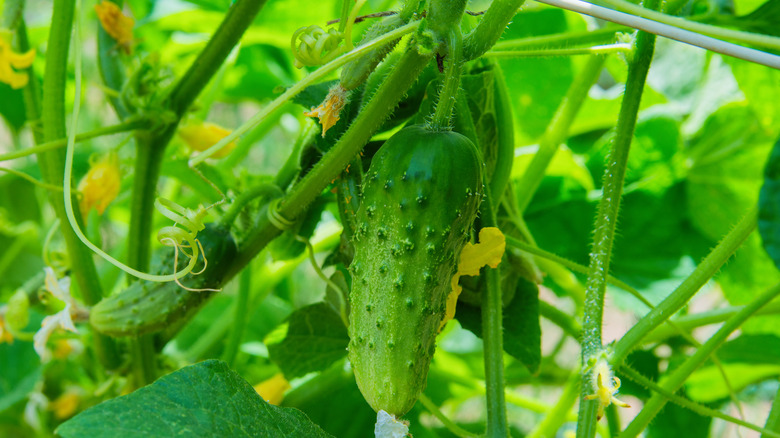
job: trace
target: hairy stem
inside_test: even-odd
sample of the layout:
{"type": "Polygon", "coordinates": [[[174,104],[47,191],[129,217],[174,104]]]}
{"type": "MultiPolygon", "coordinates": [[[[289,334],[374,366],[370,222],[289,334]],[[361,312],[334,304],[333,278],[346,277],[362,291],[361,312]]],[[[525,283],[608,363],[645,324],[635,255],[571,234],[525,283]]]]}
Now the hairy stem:
{"type": "MultiPolygon", "coordinates": [[[[594,241],[591,254],[584,307],[582,350],[581,363],[586,364],[603,350],[602,339],[602,325],[604,300],[613,242],[618,216],[629,151],[633,136],[645,82],[654,50],[655,36],[641,31],[637,37],[637,50],[634,60],[629,65],[627,81],[616,128],[616,135],[610,152],[608,165],[605,169],[602,200],[599,205],[595,226],[594,241]]],[[[597,422],[596,415],[597,403],[584,401],[580,403],[577,433],[577,438],[591,438],[595,436],[597,422]]],[[[590,382],[590,370],[583,364],[582,379],[582,393],[583,397],[591,391],[590,382]]],[[[649,0],[653,8],[658,5],[658,0],[649,0]]]]}
{"type": "Polygon", "coordinates": [[[479,57],[492,47],[498,40],[506,27],[522,5],[525,0],[494,0],[474,30],[464,37],[464,49],[463,60],[467,61],[475,59],[479,57]]]}

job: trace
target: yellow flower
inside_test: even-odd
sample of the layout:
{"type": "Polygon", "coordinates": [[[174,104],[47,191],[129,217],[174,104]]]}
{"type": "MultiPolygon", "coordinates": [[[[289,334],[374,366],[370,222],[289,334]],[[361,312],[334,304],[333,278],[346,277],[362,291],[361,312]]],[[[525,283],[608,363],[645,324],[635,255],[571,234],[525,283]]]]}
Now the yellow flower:
{"type": "Polygon", "coordinates": [[[591,376],[591,385],[596,393],[585,396],[585,400],[597,400],[598,404],[597,419],[599,420],[604,416],[605,410],[612,402],[620,407],[630,407],[630,405],[620,400],[615,397],[621,385],[620,379],[613,375],[612,371],[605,357],[600,357],[593,369],[591,376]]]}
{"type": "Polygon", "coordinates": [[[114,3],[108,0],[104,0],[94,7],[103,28],[118,44],[126,54],[130,54],[132,49],[133,34],[132,30],[135,23],[133,18],[123,15],[121,9],[114,3]]]}
{"type": "Polygon", "coordinates": [[[29,78],[28,72],[17,72],[13,69],[25,69],[31,66],[37,52],[33,49],[23,54],[15,53],[11,48],[10,43],[0,36],[0,81],[9,85],[14,89],[20,89],[27,85],[29,78]]]}
{"type": "Polygon", "coordinates": [[[270,404],[279,405],[284,398],[284,394],[290,387],[289,383],[285,378],[282,373],[279,373],[253,387],[259,395],[270,404]]]}
{"type": "Polygon", "coordinates": [[[324,137],[328,129],[335,125],[340,118],[340,113],[343,108],[349,101],[349,92],[339,85],[341,84],[337,84],[330,89],[324,101],[318,106],[303,114],[306,116],[318,118],[322,126],[322,137],[324,137]]]}
{"type": "MultiPolygon", "coordinates": [[[[194,151],[202,152],[208,149],[230,134],[231,131],[211,123],[205,122],[205,123],[186,125],[179,128],[178,133],[189,147],[194,151]]],[[[214,158],[222,158],[228,155],[236,146],[236,141],[232,141],[224,146],[211,157],[214,158]]]]}
{"type": "Polygon", "coordinates": [[[14,337],[10,331],[6,327],[6,323],[3,315],[0,313],[0,344],[4,343],[13,344],[14,337]]]}
{"type": "Polygon", "coordinates": [[[60,395],[56,400],[55,400],[49,404],[48,408],[53,412],[56,418],[62,420],[70,417],[75,414],[79,406],[81,399],[81,397],[77,390],[70,390],[60,395]]]}
{"type": "Polygon", "coordinates": [[[446,323],[454,317],[458,298],[463,288],[458,284],[460,277],[465,275],[474,276],[478,275],[481,268],[487,265],[495,269],[500,263],[504,253],[506,245],[504,234],[498,228],[492,227],[481,228],[479,235],[479,243],[475,244],[467,242],[461,253],[457,273],[451,278],[451,286],[452,290],[448,297],[445,316],[440,325],[440,331],[446,323]]]}
{"type": "Polygon", "coordinates": [[[80,202],[80,211],[85,218],[93,207],[102,215],[106,208],[118,195],[121,181],[117,155],[113,152],[104,156],[103,158],[92,163],[88,172],[79,183],[78,190],[82,196],[80,202]]]}
{"type": "Polygon", "coordinates": [[[83,314],[84,310],[80,308],[73,298],[70,293],[70,277],[65,277],[58,280],[54,272],[50,267],[44,268],[45,274],[45,288],[52,296],[65,303],[64,309],[53,315],[46,316],[42,321],[41,328],[34,334],[34,349],[44,362],[48,361],[51,357],[51,353],[46,349],[46,345],[51,334],[59,328],[65,329],[74,333],[78,333],[73,321],[73,317],[83,314]]]}

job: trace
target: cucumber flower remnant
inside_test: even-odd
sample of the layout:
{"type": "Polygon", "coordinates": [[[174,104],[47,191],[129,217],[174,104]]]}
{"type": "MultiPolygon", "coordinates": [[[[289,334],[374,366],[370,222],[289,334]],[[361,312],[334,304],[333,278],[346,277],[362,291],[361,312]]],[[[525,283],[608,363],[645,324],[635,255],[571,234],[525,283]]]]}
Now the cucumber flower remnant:
{"type": "Polygon", "coordinates": [[[604,416],[606,408],[613,403],[620,407],[630,407],[630,405],[620,400],[615,397],[621,385],[620,379],[614,375],[605,357],[600,357],[593,368],[591,378],[591,384],[595,393],[585,396],[585,400],[597,400],[598,404],[597,419],[599,420],[604,416]]]}
{"type": "Polygon", "coordinates": [[[85,218],[93,207],[98,213],[102,215],[108,205],[115,199],[119,192],[121,180],[117,154],[111,153],[98,160],[91,160],[91,166],[87,173],[78,184],[78,190],[82,196],[80,200],[80,211],[85,218]]]}
{"type": "Polygon", "coordinates": [[[15,53],[12,49],[10,43],[0,34],[0,82],[6,83],[14,89],[20,89],[26,86],[29,81],[29,75],[25,72],[18,72],[13,69],[22,69],[29,68],[32,64],[35,57],[36,51],[33,49],[23,54],[15,53]]]}
{"type": "Polygon", "coordinates": [[[114,39],[125,54],[130,54],[132,50],[134,19],[124,15],[118,5],[108,0],[104,0],[94,7],[100,22],[104,30],[114,39]]]}
{"type": "Polygon", "coordinates": [[[323,102],[319,106],[311,108],[309,112],[304,112],[305,116],[318,118],[322,127],[322,137],[325,137],[326,131],[336,124],[340,118],[340,113],[343,108],[349,101],[349,91],[343,88],[340,84],[336,84],[330,89],[328,94],[323,102]]]}
{"type": "Polygon", "coordinates": [[[41,328],[34,336],[34,349],[41,358],[42,362],[50,359],[51,354],[46,348],[46,343],[53,332],[59,328],[78,333],[73,321],[74,316],[83,316],[86,312],[75,301],[70,292],[70,278],[67,277],[57,280],[55,273],[50,267],[44,268],[45,274],[45,288],[52,296],[65,303],[65,308],[56,314],[48,316],[43,319],[41,328]]]}
{"type": "MultiPolygon", "coordinates": [[[[230,134],[231,131],[212,123],[207,122],[203,123],[186,125],[179,128],[178,133],[191,150],[201,152],[205,151],[230,134]]],[[[222,158],[227,156],[236,147],[236,140],[227,144],[211,156],[213,158],[222,158]]]]}
{"type": "Polygon", "coordinates": [[[460,277],[465,275],[474,276],[478,275],[481,268],[487,265],[495,269],[500,263],[504,253],[506,245],[505,237],[501,231],[495,227],[485,227],[480,230],[479,237],[479,243],[475,244],[468,242],[463,247],[458,265],[458,270],[451,280],[451,286],[452,290],[448,298],[446,306],[446,314],[440,326],[440,331],[447,322],[453,318],[455,314],[457,301],[459,296],[462,291],[462,287],[458,284],[460,277]]]}

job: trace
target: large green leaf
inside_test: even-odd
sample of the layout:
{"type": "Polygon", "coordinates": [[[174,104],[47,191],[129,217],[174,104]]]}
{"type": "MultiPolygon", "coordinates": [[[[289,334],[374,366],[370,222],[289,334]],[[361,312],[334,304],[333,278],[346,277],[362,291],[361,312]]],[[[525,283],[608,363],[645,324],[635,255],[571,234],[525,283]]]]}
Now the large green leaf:
{"type": "Polygon", "coordinates": [[[310,372],[320,371],[326,368],[336,361],[346,356],[349,339],[346,328],[338,315],[328,303],[320,302],[299,309],[292,314],[287,323],[278,330],[270,334],[266,341],[271,360],[276,363],[288,379],[302,376],[310,372]]]}
{"type": "Polygon", "coordinates": [[[326,437],[330,436],[296,409],[276,407],[265,402],[243,378],[221,361],[209,360],[181,369],[162,378],[152,384],[126,396],[107,401],[83,412],[60,426],[55,432],[64,437],[116,437],[120,436],[155,437],[161,436],[206,437],[326,437]]]}
{"type": "Polygon", "coordinates": [[[0,106],[0,115],[4,118],[8,125],[13,131],[17,131],[24,126],[26,120],[24,103],[22,91],[13,89],[7,84],[0,82],[0,106]]]}

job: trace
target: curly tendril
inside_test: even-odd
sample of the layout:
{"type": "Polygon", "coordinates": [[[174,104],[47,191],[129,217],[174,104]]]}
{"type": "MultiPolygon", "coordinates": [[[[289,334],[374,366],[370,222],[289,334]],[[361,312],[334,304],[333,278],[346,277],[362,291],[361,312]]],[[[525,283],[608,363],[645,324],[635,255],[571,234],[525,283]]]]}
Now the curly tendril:
{"type": "MultiPolygon", "coordinates": [[[[161,244],[174,247],[174,270],[178,265],[179,250],[191,260],[182,272],[189,274],[198,275],[204,272],[208,264],[205,253],[197,237],[197,233],[205,228],[204,220],[210,207],[200,206],[195,210],[184,207],[170,200],[158,197],[155,201],[155,208],[164,216],[174,221],[175,225],[161,228],[158,232],[157,237],[161,244]],[[192,272],[201,252],[203,256],[204,266],[199,272],[192,272]],[[181,225],[183,229],[175,226],[181,225]]],[[[186,287],[181,283],[178,277],[174,279],[178,285],[184,289],[197,292],[208,291],[219,291],[219,289],[204,288],[200,289],[186,287]]]]}
{"type": "Polygon", "coordinates": [[[294,64],[297,69],[306,66],[317,66],[325,64],[333,60],[339,56],[350,51],[354,48],[352,41],[352,27],[357,17],[358,12],[367,0],[357,0],[346,17],[346,8],[342,13],[341,21],[346,24],[340,24],[340,29],[330,28],[326,31],[319,26],[315,25],[301,27],[294,32],[291,39],[291,48],[295,59],[294,64]],[[341,45],[342,40],[345,44],[341,45]]]}
{"type": "Polygon", "coordinates": [[[302,27],[296,30],[292,36],[291,45],[292,51],[295,59],[294,64],[296,68],[300,68],[304,66],[318,66],[326,63],[332,60],[351,49],[349,44],[339,47],[340,43],[344,40],[344,34],[333,27],[326,31],[319,26],[315,25],[306,27],[302,27]]]}

